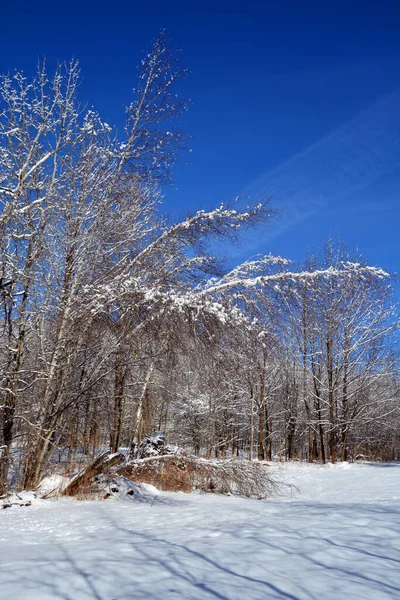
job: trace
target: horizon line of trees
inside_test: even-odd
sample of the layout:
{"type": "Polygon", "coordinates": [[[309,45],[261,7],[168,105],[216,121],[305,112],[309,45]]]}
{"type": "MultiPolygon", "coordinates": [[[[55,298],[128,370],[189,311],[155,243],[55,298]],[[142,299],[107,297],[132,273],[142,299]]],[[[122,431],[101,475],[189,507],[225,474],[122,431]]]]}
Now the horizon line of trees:
{"type": "Polygon", "coordinates": [[[267,202],[241,209],[237,203],[197,212],[173,224],[160,214],[160,185],[169,180],[173,162],[184,141],[173,121],[187,108],[174,86],[186,73],[178,66],[163,31],[140,65],[133,102],[127,107],[125,136],[122,142],[97,113],[81,106],[78,99],[79,69],[75,61],[59,67],[51,78],[42,65],[31,81],[20,72],[0,79],[0,429],[0,496],[10,485],[30,489],[38,485],[60,448],[66,450],[65,469],[71,469],[77,456],[92,456],[106,445],[115,453],[124,445],[133,453],[143,436],[162,429],[171,441],[210,457],[230,454],[267,459],[347,460],[360,455],[390,459],[399,458],[399,377],[396,341],[398,322],[390,275],[358,258],[351,258],[342,246],[329,241],[321,256],[313,254],[297,269],[286,259],[269,255],[248,261],[228,271],[210,249],[216,239],[236,241],[242,231],[268,221],[274,215],[267,202]]]}

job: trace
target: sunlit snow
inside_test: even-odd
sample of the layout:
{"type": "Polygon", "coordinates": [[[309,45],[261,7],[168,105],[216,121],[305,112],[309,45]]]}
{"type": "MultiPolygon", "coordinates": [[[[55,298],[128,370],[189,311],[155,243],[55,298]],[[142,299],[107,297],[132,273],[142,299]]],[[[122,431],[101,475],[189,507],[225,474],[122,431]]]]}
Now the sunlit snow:
{"type": "Polygon", "coordinates": [[[287,488],[283,497],[262,501],[223,496],[154,492],[120,502],[82,502],[62,500],[22,508],[14,507],[0,512],[0,600],[76,600],[181,599],[262,600],[272,598],[334,600],[340,599],[363,600],[396,599],[400,597],[400,463],[349,465],[345,463],[337,466],[277,465],[269,467],[273,475],[297,486],[290,494],[287,488]]]}

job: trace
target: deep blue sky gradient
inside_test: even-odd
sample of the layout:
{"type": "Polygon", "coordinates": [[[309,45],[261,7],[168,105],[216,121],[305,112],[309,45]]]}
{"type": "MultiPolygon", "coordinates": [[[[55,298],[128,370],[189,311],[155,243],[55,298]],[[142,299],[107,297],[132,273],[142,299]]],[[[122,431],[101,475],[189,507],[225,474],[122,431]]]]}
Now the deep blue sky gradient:
{"type": "Polygon", "coordinates": [[[83,76],[81,98],[96,107],[106,121],[123,128],[123,105],[130,102],[137,64],[160,29],[166,27],[191,75],[181,86],[191,101],[190,111],[184,116],[182,126],[191,137],[192,153],[182,156],[175,172],[175,185],[164,190],[167,211],[179,215],[198,208],[208,208],[239,195],[272,196],[272,204],[283,213],[266,231],[252,233],[241,248],[228,248],[232,261],[270,251],[298,260],[313,246],[321,246],[330,234],[346,242],[350,250],[359,249],[372,263],[393,271],[400,271],[400,8],[399,0],[315,2],[266,1],[138,2],[25,2],[1,2],[0,72],[23,68],[28,75],[34,71],[37,60],[46,56],[49,67],[75,56],[80,60],[83,76]]]}

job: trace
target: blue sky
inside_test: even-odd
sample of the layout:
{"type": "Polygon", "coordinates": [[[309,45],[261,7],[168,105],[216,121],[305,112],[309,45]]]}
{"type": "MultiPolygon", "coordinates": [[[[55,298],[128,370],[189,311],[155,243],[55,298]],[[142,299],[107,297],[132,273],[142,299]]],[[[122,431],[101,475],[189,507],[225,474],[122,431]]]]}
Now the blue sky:
{"type": "Polygon", "coordinates": [[[295,2],[242,1],[162,2],[89,2],[3,2],[0,41],[0,72],[23,68],[28,75],[34,70],[37,59],[46,56],[50,67],[59,59],[79,58],[82,70],[81,98],[95,106],[106,120],[122,128],[124,115],[123,104],[129,104],[137,63],[161,28],[166,27],[191,74],[181,87],[192,104],[181,125],[191,137],[191,153],[183,156],[175,171],[175,185],[165,190],[166,210],[178,215],[197,208],[208,208],[237,196],[272,196],[272,205],[281,211],[281,217],[263,232],[253,233],[242,247],[229,249],[234,261],[269,250],[299,261],[312,246],[321,246],[330,234],[346,242],[350,250],[359,249],[372,263],[393,271],[400,271],[400,7],[399,1],[295,2]]]}

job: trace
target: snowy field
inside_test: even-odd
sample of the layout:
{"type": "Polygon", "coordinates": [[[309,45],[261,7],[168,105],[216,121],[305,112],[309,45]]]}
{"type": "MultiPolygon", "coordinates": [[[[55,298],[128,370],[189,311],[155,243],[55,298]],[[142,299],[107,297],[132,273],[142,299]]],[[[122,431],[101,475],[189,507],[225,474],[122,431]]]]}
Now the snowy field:
{"type": "Polygon", "coordinates": [[[26,508],[13,507],[0,512],[0,600],[71,600],[180,599],[261,600],[270,598],[330,600],[372,600],[400,598],[400,464],[372,464],[314,467],[300,464],[272,466],[271,473],[298,486],[293,496],[262,501],[207,495],[187,495],[179,493],[163,493],[134,500],[101,502],[54,501],[26,508]]]}

